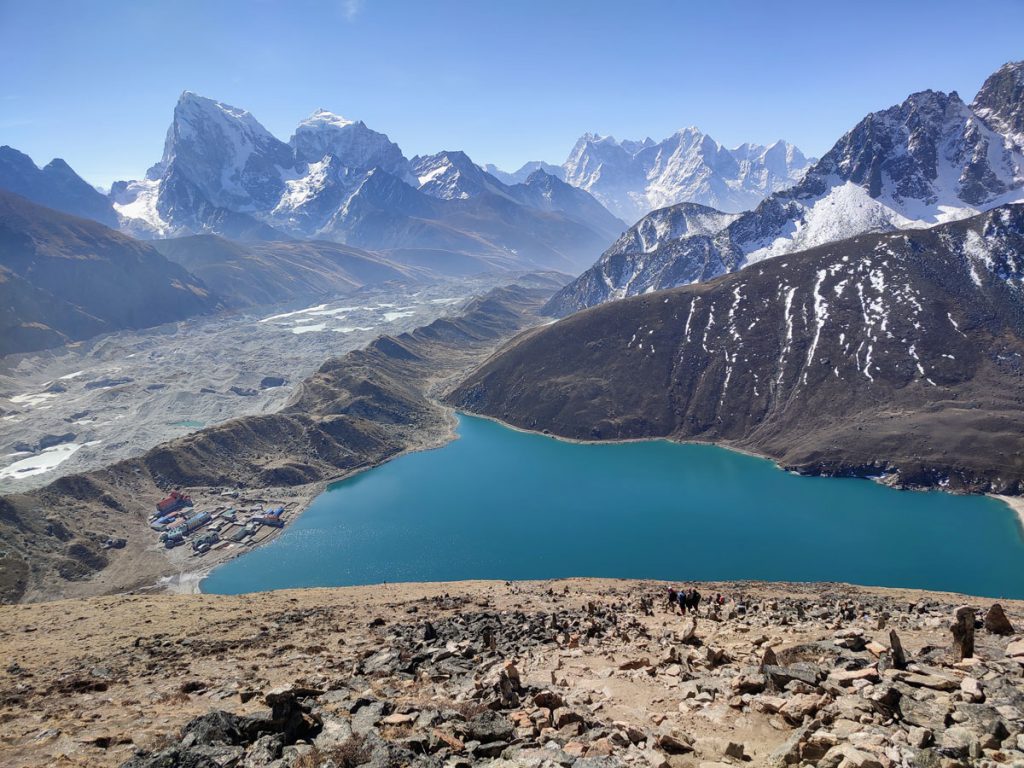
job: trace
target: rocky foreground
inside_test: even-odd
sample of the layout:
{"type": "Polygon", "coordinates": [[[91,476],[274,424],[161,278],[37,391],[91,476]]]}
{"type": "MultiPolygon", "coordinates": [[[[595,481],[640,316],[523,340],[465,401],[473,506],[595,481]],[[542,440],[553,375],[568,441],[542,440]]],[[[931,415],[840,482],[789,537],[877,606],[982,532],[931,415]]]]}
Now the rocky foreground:
{"type": "Polygon", "coordinates": [[[696,618],[669,611],[661,582],[572,580],[523,583],[475,582],[293,591],[236,596],[131,596],[0,607],[0,764],[7,766],[274,767],[430,765],[557,766],[580,768],[716,766],[720,765],[935,766],[1024,764],[1024,640],[1015,632],[1024,626],[1024,605],[943,594],[823,585],[734,583],[697,585],[706,598],[696,618]],[[720,591],[728,601],[716,610],[707,599],[720,591]]]}

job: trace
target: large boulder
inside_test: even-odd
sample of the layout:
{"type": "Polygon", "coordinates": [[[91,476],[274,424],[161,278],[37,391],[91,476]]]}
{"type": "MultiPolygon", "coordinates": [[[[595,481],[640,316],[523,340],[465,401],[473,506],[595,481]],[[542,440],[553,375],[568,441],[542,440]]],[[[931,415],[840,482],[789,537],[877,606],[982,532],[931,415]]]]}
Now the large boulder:
{"type": "Polygon", "coordinates": [[[984,626],[987,632],[999,635],[1013,635],[1014,629],[1003,608],[999,603],[994,603],[987,612],[984,621],[984,626]]]}

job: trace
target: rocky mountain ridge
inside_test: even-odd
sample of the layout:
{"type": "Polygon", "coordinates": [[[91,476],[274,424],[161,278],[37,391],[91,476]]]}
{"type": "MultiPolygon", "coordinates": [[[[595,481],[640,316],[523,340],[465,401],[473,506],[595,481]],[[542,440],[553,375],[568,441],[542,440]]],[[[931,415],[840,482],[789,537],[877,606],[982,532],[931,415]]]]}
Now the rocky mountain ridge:
{"type": "Polygon", "coordinates": [[[575,439],[596,440],[663,437],[714,442],[760,453],[798,471],[828,475],[887,476],[895,484],[1016,494],[1024,491],[1024,259],[1024,205],[1008,205],[967,219],[926,229],[866,235],[769,260],[711,281],[607,303],[523,334],[459,386],[449,399],[455,406],[524,428],[575,439]]]}
{"type": "Polygon", "coordinates": [[[1024,158],[1017,129],[1024,106],[1024,61],[1006,65],[987,79],[970,106],[957,95],[928,91],[912,94],[902,103],[867,116],[816,162],[796,185],[771,196],[718,231],[667,237],[646,244],[642,253],[634,249],[627,269],[622,266],[623,253],[613,245],[596,264],[552,301],[550,312],[560,315],[612,299],[704,280],[757,262],[863,233],[924,227],[967,217],[1009,202],[1024,200],[1024,158]]]}
{"type": "Polygon", "coordinates": [[[65,213],[94,220],[112,228],[118,228],[118,219],[109,200],[74,172],[64,160],[57,157],[41,169],[37,167],[30,157],[9,146],[0,146],[0,189],[9,191],[40,205],[65,213]]]}
{"type": "Polygon", "coordinates": [[[52,210],[0,189],[0,355],[47,348],[121,329],[148,327],[222,309],[222,301],[203,282],[148,244],[127,237],[94,221],[52,210]]]}

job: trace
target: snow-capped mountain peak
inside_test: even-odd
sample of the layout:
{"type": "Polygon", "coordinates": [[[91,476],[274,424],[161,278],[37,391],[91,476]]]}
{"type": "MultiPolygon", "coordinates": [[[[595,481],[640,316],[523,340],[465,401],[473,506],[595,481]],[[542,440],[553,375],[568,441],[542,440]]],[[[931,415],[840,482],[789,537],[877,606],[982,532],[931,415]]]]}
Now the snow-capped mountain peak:
{"type": "Polygon", "coordinates": [[[472,198],[486,192],[508,197],[508,190],[506,186],[478,166],[463,151],[443,151],[436,154],[412,158],[412,171],[418,182],[419,190],[433,197],[450,200],[472,198]]]}
{"type": "Polygon", "coordinates": [[[359,170],[367,170],[378,167],[401,178],[409,180],[409,164],[400,148],[384,134],[368,128],[363,121],[348,119],[324,109],[319,109],[307,118],[300,122],[289,142],[299,163],[317,163],[329,154],[334,156],[347,167],[359,170]]]}
{"type": "Polygon", "coordinates": [[[635,221],[651,210],[685,201],[694,202],[727,211],[739,211],[752,208],[765,197],[798,181],[809,162],[798,149],[782,141],[768,147],[745,144],[733,150],[728,149],[694,126],[687,126],[660,142],[647,138],[642,141],[617,141],[614,137],[588,133],[579,139],[563,166],[566,181],[590,192],[615,214],[628,221],[635,221]]]}
{"type": "MultiPolygon", "coordinates": [[[[1023,64],[1010,64],[989,78],[970,107],[956,94],[927,90],[912,94],[899,104],[868,114],[811,167],[796,185],[776,193],[717,232],[676,235],[669,228],[646,242],[654,245],[640,250],[630,241],[628,249],[610,248],[594,266],[560,293],[550,307],[557,312],[571,311],[613,298],[709,279],[759,261],[867,233],[924,227],[962,219],[1004,204],[1024,201],[1024,157],[1020,151],[1017,131],[1024,109],[1023,64]]],[[[763,159],[757,173],[768,173],[783,153],[778,144],[766,148],[742,147],[741,166],[755,155],[763,159]]]]}
{"type": "Polygon", "coordinates": [[[294,160],[290,148],[271,134],[247,111],[185,90],[176,104],[172,122],[166,138],[163,159],[149,176],[162,178],[172,173],[186,180],[200,191],[209,202],[216,206],[242,211],[265,210],[275,205],[283,188],[282,173],[293,168],[294,160]]]}
{"type": "Polygon", "coordinates": [[[350,120],[338,114],[324,108],[319,108],[309,117],[301,121],[299,125],[308,125],[327,124],[339,128],[343,128],[353,124],[358,121],[350,120]]]}
{"type": "Polygon", "coordinates": [[[986,79],[971,106],[976,115],[989,127],[1007,138],[1011,148],[1024,152],[1024,60],[1006,64],[986,79]]]}

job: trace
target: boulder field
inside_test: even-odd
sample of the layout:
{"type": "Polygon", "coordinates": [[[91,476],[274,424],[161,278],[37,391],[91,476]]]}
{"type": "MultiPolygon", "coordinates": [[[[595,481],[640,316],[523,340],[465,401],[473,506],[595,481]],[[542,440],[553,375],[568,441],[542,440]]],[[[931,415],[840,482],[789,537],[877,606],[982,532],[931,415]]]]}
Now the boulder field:
{"type": "Polygon", "coordinates": [[[0,751],[7,765],[164,767],[461,766],[712,768],[725,765],[854,767],[1004,765],[1024,763],[1024,603],[932,593],[830,584],[696,583],[704,598],[695,615],[669,607],[666,582],[569,580],[550,582],[467,582],[285,591],[236,596],[184,595],[123,596],[0,607],[0,751]]]}

